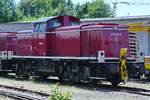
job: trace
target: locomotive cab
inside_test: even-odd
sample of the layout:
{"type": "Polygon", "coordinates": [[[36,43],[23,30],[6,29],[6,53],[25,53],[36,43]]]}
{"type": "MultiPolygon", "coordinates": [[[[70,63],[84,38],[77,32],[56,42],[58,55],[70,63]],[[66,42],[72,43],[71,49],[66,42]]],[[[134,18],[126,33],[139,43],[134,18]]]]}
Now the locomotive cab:
{"type": "Polygon", "coordinates": [[[50,32],[59,27],[68,26],[75,26],[80,24],[80,19],[77,18],[72,16],[66,15],[61,16],[53,17],[41,18],[33,22],[33,27],[34,25],[33,29],[34,31],[32,32],[50,32]]]}
{"type": "Polygon", "coordinates": [[[79,25],[80,23],[80,19],[77,18],[72,16],[66,15],[62,15],[64,16],[58,16],[43,18],[41,18],[35,21],[33,21],[33,30],[26,32],[28,33],[23,32],[19,32],[20,35],[18,35],[18,42],[17,47],[19,50],[17,51],[17,55],[28,56],[49,56],[56,55],[55,52],[55,45],[56,37],[55,30],[60,27],[71,26],[79,25]],[[23,35],[24,34],[26,35],[23,35]]]}

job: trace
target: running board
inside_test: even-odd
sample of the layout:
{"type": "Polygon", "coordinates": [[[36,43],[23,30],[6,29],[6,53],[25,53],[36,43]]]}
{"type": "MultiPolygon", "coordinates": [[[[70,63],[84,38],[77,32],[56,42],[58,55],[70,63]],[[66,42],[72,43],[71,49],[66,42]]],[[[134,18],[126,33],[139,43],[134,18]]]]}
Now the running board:
{"type": "Polygon", "coordinates": [[[0,70],[0,72],[14,72],[11,70],[0,70]]]}
{"type": "Polygon", "coordinates": [[[106,78],[96,77],[89,77],[90,79],[95,80],[108,80],[106,78]]]}

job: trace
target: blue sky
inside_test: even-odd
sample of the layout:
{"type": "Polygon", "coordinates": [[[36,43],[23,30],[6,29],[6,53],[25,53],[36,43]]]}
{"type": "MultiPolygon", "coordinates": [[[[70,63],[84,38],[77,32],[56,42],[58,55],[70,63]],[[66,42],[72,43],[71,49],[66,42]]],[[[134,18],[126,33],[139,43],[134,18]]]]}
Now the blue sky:
{"type": "MultiPolygon", "coordinates": [[[[117,5],[116,16],[131,16],[146,15],[150,15],[150,0],[104,0],[108,3],[112,5],[110,6],[113,7],[112,2],[117,2],[121,1],[124,2],[134,3],[136,4],[131,4],[129,5],[121,3],[118,3],[117,5]],[[138,2],[145,4],[145,3],[148,5],[138,5],[137,2],[138,2]]],[[[81,3],[81,4],[85,2],[91,1],[93,0],[72,0],[72,1],[74,4],[81,3]]],[[[21,0],[15,0],[17,2],[21,0]]]]}

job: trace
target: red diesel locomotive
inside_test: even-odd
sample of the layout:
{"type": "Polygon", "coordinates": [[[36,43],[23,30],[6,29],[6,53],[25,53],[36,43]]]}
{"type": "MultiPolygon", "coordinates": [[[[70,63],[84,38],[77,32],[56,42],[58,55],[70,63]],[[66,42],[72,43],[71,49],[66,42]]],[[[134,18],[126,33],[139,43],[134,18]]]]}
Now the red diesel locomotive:
{"type": "Polygon", "coordinates": [[[130,56],[130,43],[128,31],[127,27],[114,24],[104,24],[102,23],[96,24],[80,25],[80,19],[72,16],[65,15],[61,16],[44,18],[39,19],[33,22],[33,30],[28,30],[19,32],[14,35],[14,33],[0,33],[0,47],[4,49],[0,49],[1,53],[0,67],[1,71],[6,73],[13,72],[26,78],[29,78],[30,74],[40,78],[46,78],[50,76],[56,76],[60,78],[58,79],[78,82],[81,81],[95,81],[105,80],[109,81],[114,85],[116,85],[123,81],[125,81],[134,73],[130,73],[134,70],[136,62],[135,61],[135,57],[130,56]],[[4,34],[6,36],[1,36],[4,34]]]}

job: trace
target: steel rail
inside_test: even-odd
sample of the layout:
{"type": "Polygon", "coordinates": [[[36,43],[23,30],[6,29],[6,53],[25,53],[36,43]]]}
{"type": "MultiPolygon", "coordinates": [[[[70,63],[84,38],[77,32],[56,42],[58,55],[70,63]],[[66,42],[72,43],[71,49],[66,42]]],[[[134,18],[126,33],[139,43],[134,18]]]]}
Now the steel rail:
{"type": "Polygon", "coordinates": [[[14,92],[6,91],[4,91],[0,90],[0,95],[1,95],[11,98],[18,100],[42,100],[49,97],[51,95],[49,94],[40,92],[26,89],[15,87],[3,85],[0,85],[1,88],[5,88],[10,90],[14,90],[23,92],[31,94],[30,93],[38,94],[36,95],[42,96],[42,98],[38,98],[31,96],[26,95],[14,92]]]}
{"type": "Polygon", "coordinates": [[[127,93],[139,95],[143,96],[147,96],[150,97],[150,90],[148,89],[139,88],[133,87],[119,86],[115,86],[103,84],[100,84],[96,86],[102,89],[107,89],[113,91],[117,91],[115,92],[119,91],[117,92],[127,93]]]}
{"type": "Polygon", "coordinates": [[[26,92],[31,93],[29,92],[34,93],[41,96],[49,97],[51,95],[49,94],[40,92],[26,89],[22,88],[15,87],[3,85],[0,85],[0,87],[2,87],[7,89],[11,89],[19,91],[26,92]]]}
{"type": "Polygon", "coordinates": [[[135,94],[145,96],[149,96],[150,98],[150,90],[140,88],[128,87],[118,86],[118,87],[114,89],[114,90],[127,93],[135,94]],[[148,95],[148,93],[149,93],[149,94],[148,95]]]}
{"type": "Polygon", "coordinates": [[[18,100],[43,100],[43,98],[38,98],[31,96],[26,95],[13,92],[8,91],[0,90],[0,95],[1,95],[11,98],[18,100]]]}

